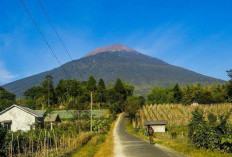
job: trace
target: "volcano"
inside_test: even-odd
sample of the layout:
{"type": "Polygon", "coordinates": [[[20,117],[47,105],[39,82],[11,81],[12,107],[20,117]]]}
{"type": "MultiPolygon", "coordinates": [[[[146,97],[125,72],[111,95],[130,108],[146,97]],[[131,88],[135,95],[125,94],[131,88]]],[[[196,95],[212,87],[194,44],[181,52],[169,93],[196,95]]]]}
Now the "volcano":
{"type": "Polygon", "coordinates": [[[23,95],[24,91],[31,87],[38,85],[44,80],[45,76],[49,74],[53,76],[55,85],[61,79],[76,79],[82,81],[88,80],[89,76],[92,75],[97,79],[103,78],[107,84],[114,82],[118,77],[125,81],[135,86],[135,93],[142,95],[146,95],[150,91],[154,85],[165,86],[173,85],[178,82],[180,85],[196,83],[205,83],[212,84],[216,82],[225,82],[222,80],[200,74],[187,69],[169,64],[159,59],[145,55],[133,49],[121,44],[114,44],[112,45],[98,48],[88,53],[83,57],[79,59],[74,60],[52,70],[41,73],[22,79],[9,83],[3,86],[5,88],[19,97],[23,95]],[[63,69],[65,69],[69,75],[66,74],[63,69]]]}

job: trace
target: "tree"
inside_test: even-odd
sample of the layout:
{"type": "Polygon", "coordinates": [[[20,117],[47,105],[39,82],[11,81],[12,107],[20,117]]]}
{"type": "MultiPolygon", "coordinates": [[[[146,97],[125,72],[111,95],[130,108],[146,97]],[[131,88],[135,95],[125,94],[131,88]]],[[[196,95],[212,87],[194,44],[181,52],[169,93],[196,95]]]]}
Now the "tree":
{"type": "Polygon", "coordinates": [[[125,89],[126,93],[126,97],[134,95],[133,94],[134,90],[134,86],[130,84],[124,82],[123,85],[125,89]]]}
{"type": "Polygon", "coordinates": [[[16,102],[15,98],[16,98],[15,94],[8,92],[7,90],[0,86],[0,111],[1,111],[12,105],[16,102]]]}
{"type": "Polygon", "coordinates": [[[41,86],[34,86],[36,87],[32,87],[28,89],[24,92],[24,98],[26,99],[18,99],[17,102],[18,103],[21,105],[25,105],[30,108],[34,109],[38,109],[36,108],[40,109],[42,104],[41,105],[40,99],[42,98],[43,94],[43,90],[41,86]]]}
{"type": "Polygon", "coordinates": [[[117,93],[122,94],[126,99],[126,91],[124,86],[121,80],[121,79],[118,78],[114,87],[114,88],[117,93]]]}
{"type": "Polygon", "coordinates": [[[143,96],[139,96],[138,98],[140,107],[143,107],[144,106],[146,101],[144,97],[143,96]]]}
{"type": "Polygon", "coordinates": [[[231,69],[227,71],[229,78],[230,76],[230,81],[232,81],[232,69],[231,69]]]}
{"type": "Polygon", "coordinates": [[[180,103],[182,99],[182,92],[180,88],[178,83],[174,86],[173,91],[173,95],[175,103],[180,103]]]}
{"type": "Polygon", "coordinates": [[[87,90],[91,92],[92,92],[96,91],[97,87],[95,78],[91,75],[89,78],[88,82],[87,83],[87,90]]]}
{"type": "Polygon", "coordinates": [[[25,91],[24,93],[24,97],[27,99],[31,99],[36,100],[42,96],[43,92],[43,91],[42,87],[38,86],[36,86],[31,88],[30,88],[25,91]]]}
{"type": "Polygon", "coordinates": [[[134,96],[129,96],[131,97],[128,97],[125,103],[126,104],[125,107],[125,112],[128,113],[129,117],[131,121],[134,119],[135,119],[137,111],[138,111],[140,107],[140,103],[139,98],[134,96]]]}
{"type": "Polygon", "coordinates": [[[148,94],[148,103],[157,104],[169,103],[167,101],[167,89],[165,89],[161,87],[156,86],[152,89],[151,93],[148,94]]]}
{"type": "Polygon", "coordinates": [[[98,83],[97,90],[97,94],[96,98],[97,102],[103,103],[101,102],[106,102],[106,87],[103,79],[101,78],[98,83]]]}
{"type": "Polygon", "coordinates": [[[101,77],[98,83],[98,92],[104,92],[105,89],[106,91],[106,87],[103,79],[101,77]]]}
{"type": "Polygon", "coordinates": [[[59,103],[64,104],[68,106],[70,106],[69,101],[69,100],[73,99],[72,100],[77,97],[83,94],[83,91],[82,86],[80,82],[74,79],[69,79],[65,80],[60,80],[55,89],[56,97],[57,95],[58,101],[59,103]]]}
{"type": "Polygon", "coordinates": [[[45,104],[49,107],[52,105],[54,105],[56,102],[56,98],[53,82],[53,77],[51,75],[47,75],[45,78],[45,79],[41,84],[41,85],[43,92],[43,100],[45,104]]]}
{"type": "Polygon", "coordinates": [[[14,101],[16,97],[15,94],[11,93],[2,87],[0,85],[0,101],[1,99],[5,99],[9,100],[14,101]]]}
{"type": "Polygon", "coordinates": [[[202,138],[203,137],[198,135],[201,135],[204,131],[206,126],[206,122],[203,115],[203,111],[199,108],[196,108],[192,114],[193,115],[189,125],[188,128],[189,128],[189,132],[188,134],[189,138],[193,143],[196,147],[200,148],[202,143],[203,144],[204,144],[204,140],[206,139],[202,138]]]}

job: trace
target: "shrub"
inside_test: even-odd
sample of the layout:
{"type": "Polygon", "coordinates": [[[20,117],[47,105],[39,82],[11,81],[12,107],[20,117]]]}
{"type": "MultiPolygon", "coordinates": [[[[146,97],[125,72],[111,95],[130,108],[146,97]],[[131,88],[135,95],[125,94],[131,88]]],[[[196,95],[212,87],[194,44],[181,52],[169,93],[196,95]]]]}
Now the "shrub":
{"type": "Polygon", "coordinates": [[[208,118],[210,124],[212,124],[216,122],[217,120],[217,115],[216,117],[213,113],[209,113],[208,118]]]}
{"type": "Polygon", "coordinates": [[[171,132],[171,135],[172,139],[176,139],[177,137],[177,132],[171,132]]]}
{"type": "Polygon", "coordinates": [[[5,151],[3,147],[4,147],[5,137],[6,139],[7,132],[6,128],[4,128],[0,123],[0,156],[2,156],[3,155],[5,151]]]}
{"type": "Polygon", "coordinates": [[[197,107],[193,113],[192,112],[193,116],[192,119],[189,125],[189,133],[188,135],[194,146],[198,148],[204,148],[209,150],[220,149],[221,149],[228,152],[232,152],[232,137],[231,132],[232,134],[232,128],[227,124],[231,111],[229,113],[220,116],[220,122],[216,124],[217,117],[213,114],[212,113],[208,115],[209,122],[206,122],[202,112],[203,111],[198,108],[197,107]]]}

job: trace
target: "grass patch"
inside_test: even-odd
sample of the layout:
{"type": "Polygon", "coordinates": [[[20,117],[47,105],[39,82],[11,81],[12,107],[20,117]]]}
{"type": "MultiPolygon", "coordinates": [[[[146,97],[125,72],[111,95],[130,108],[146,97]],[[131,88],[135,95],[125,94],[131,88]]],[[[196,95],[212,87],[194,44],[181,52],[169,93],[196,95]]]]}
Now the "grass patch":
{"type": "Polygon", "coordinates": [[[109,130],[108,134],[96,134],[86,145],[82,147],[77,151],[69,156],[72,157],[113,157],[114,144],[113,137],[113,129],[114,131],[115,120],[111,125],[110,132],[109,130]]]}
{"type": "Polygon", "coordinates": [[[114,145],[113,132],[115,124],[115,121],[114,121],[111,126],[111,128],[109,132],[106,137],[106,141],[103,143],[101,145],[98,151],[94,156],[95,157],[113,157],[114,153],[114,145]]]}
{"type": "MultiPolygon", "coordinates": [[[[155,133],[155,136],[154,141],[157,143],[172,149],[180,153],[188,156],[197,157],[232,157],[232,154],[221,152],[223,151],[208,151],[204,149],[198,149],[194,147],[188,142],[187,137],[183,138],[184,137],[178,137],[175,139],[169,138],[168,134],[172,132],[171,131],[167,133],[155,133]]],[[[131,124],[128,119],[126,123],[126,128],[128,132],[144,140],[149,141],[149,140],[148,136],[143,136],[144,130],[142,130],[136,131],[131,124]]],[[[176,130],[177,133],[184,129],[179,127],[175,129],[173,127],[172,130],[176,130]]],[[[187,131],[183,131],[184,133],[187,131]]]]}
{"type": "Polygon", "coordinates": [[[96,152],[97,152],[99,148],[101,143],[105,141],[105,135],[95,135],[85,146],[81,148],[76,152],[73,154],[69,156],[72,157],[93,157],[96,152]]]}

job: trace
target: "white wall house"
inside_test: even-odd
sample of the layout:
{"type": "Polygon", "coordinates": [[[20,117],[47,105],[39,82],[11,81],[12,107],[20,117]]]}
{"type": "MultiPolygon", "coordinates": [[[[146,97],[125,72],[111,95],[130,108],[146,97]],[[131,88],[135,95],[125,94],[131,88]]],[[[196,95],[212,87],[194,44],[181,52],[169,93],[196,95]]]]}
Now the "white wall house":
{"type": "Polygon", "coordinates": [[[166,129],[167,121],[163,120],[159,120],[161,121],[148,121],[143,124],[146,126],[151,126],[153,128],[154,132],[166,132],[166,129]]]}
{"type": "Polygon", "coordinates": [[[19,131],[17,130],[27,131],[31,129],[31,127],[38,122],[43,120],[43,116],[45,112],[46,111],[38,111],[30,109],[29,108],[16,105],[12,105],[12,106],[0,112],[0,123],[2,124],[10,130],[13,131],[19,131]]]}

